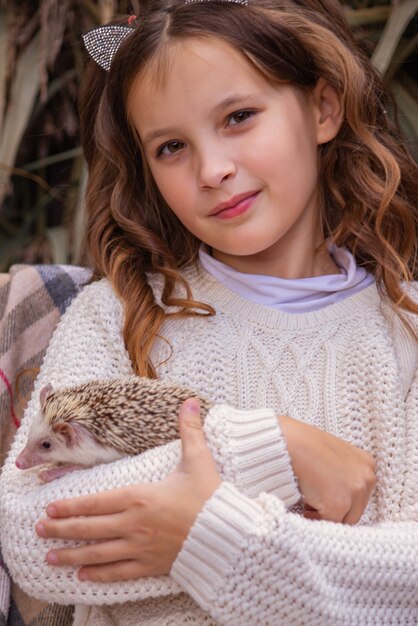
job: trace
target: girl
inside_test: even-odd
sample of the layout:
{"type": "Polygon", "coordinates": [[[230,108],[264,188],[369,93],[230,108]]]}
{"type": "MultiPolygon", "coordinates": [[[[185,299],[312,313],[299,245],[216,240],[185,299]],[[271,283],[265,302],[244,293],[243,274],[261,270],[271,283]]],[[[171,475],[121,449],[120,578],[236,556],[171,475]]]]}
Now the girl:
{"type": "Polygon", "coordinates": [[[354,43],[335,3],[329,0],[179,1],[159,3],[152,0],[136,21],[95,33],[88,44],[93,57],[81,98],[83,141],[90,169],[88,242],[99,281],[89,284],[64,316],[52,340],[25,419],[2,477],[2,506],[9,523],[1,525],[3,550],[16,580],[34,596],[76,605],[75,624],[199,624],[292,625],[414,624],[417,619],[417,425],[418,401],[416,295],[417,215],[413,165],[386,113],[388,106],[379,79],[354,43]],[[200,430],[197,400],[190,399],[181,410],[182,463],[179,442],[112,464],[79,472],[40,488],[35,478],[21,475],[13,463],[39,407],[39,390],[47,381],[56,386],[132,373],[186,384],[218,402],[200,430]]]}

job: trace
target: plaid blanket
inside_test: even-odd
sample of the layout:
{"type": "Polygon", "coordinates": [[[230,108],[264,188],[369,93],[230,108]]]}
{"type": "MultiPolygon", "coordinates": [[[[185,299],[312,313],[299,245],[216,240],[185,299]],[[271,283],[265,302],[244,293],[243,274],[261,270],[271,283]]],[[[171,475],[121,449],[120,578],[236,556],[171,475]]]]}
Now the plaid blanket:
{"type": "MultiPolygon", "coordinates": [[[[91,277],[91,270],[79,267],[63,266],[39,266],[17,265],[11,268],[9,274],[0,274],[0,466],[2,466],[14,435],[19,425],[23,411],[52,333],[63,312],[82,287],[91,277]]],[[[73,607],[48,604],[37,600],[28,596],[11,581],[0,552],[0,626],[69,626],[72,622],[73,607]]],[[[0,523],[7,523],[4,519],[0,523]]]]}

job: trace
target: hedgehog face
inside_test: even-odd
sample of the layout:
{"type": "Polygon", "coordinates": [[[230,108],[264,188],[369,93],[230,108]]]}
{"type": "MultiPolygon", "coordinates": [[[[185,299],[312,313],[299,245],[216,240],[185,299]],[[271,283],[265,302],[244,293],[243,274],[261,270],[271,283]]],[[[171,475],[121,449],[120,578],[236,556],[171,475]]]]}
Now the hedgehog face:
{"type": "Polygon", "coordinates": [[[124,454],[110,447],[100,444],[86,428],[76,422],[56,421],[52,424],[45,422],[44,416],[40,415],[32,424],[29,432],[27,444],[17,457],[16,464],[20,469],[27,469],[46,464],[66,464],[88,466],[100,463],[113,461],[122,458],[124,454]]]}
{"type": "Polygon", "coordinates": [[[43,464],[57,462],[62,456],[65,445],[63,438],[59,436],[44,426],[38,420],[32,424],[29,434],[27,443],[24,449],[21,451],[16,460],[16,465],[21,469],[26,469],[43,464]]]}

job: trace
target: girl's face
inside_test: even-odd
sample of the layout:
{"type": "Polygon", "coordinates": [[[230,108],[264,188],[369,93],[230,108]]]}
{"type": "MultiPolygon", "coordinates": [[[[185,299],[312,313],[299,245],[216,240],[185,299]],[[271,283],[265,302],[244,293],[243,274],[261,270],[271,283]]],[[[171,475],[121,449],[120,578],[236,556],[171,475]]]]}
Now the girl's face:
{"type": "Polygon", "coordinates": [[[271,84],[236,50],[224,43],[207,39],[188,39],[174,49],[170,66],[164,81],[157,81],[151,72],[136,77],[128,96],[128,114],[137,131],[154,180],[168,205],[187,229],[210,247],[216,258],[243,272],[274,275],[289,278],[317,275],[334,271],[326,252],[318,255],[314,249],[323,241],[319,214],[317,145],[324,141],[322,99],[312,93],[306,94],[290,85],[271,84]]]}

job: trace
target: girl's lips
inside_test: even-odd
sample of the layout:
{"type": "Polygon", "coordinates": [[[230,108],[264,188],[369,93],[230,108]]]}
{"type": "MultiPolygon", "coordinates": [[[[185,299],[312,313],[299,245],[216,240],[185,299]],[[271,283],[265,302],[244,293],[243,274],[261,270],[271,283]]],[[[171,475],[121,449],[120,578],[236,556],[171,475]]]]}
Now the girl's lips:
{"type": "Polygon", "coordinates": [[[249,195],[242,197],[242,199],[238,199],[236,203],[227,207],[223,209],[222,208],[216,212],[212,213],[212,217],[223,219],[233,218],[234,217],[242,214],[250,208],[253,203],[260,192],[257,191],[249,195]]]}

